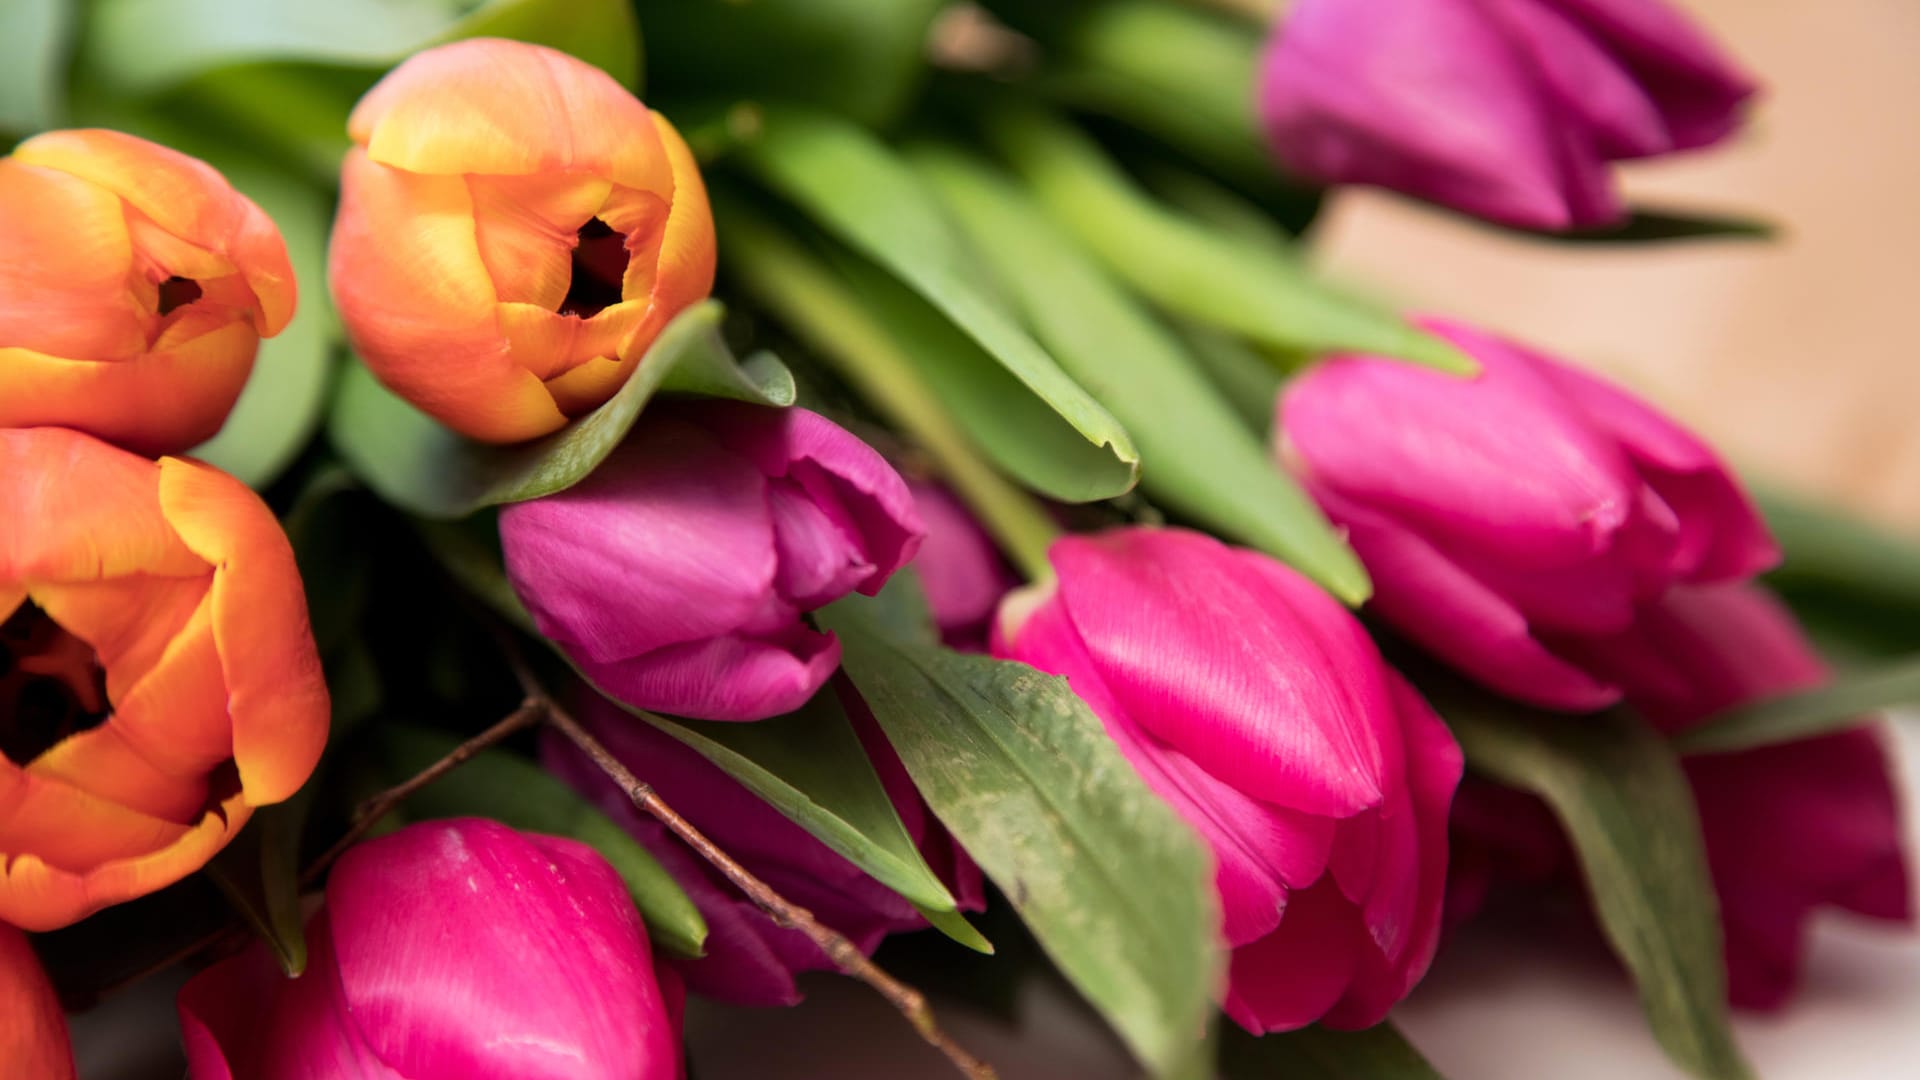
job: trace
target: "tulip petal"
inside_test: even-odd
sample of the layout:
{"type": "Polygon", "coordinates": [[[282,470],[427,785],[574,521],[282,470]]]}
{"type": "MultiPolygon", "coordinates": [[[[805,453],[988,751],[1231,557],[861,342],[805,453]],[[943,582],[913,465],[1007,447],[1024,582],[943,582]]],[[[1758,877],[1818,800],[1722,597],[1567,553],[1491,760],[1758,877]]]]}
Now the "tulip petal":
{"type": "Polygon", "coordinates": [[[527,304],[557,312],[569,290],[577,231],[595,215],[611,191],[610,181],[591,176],[564,173],[498,176],[473,175],[465,178],[473,203],[479,252],[501,301],[527,304]]]}
{"type": "Polygon", "coordinates": [[[1545,91],[1551,94],[1555,105],[1573,118],[1597,144],[1600,152],[1610,159],[1659,154],[1674,148],[1659,111],[1630,71],[1568,15],[1539,0],[1496,0],[1488,9],[1521,51],[1527,54],[1545,91]]]}
{"type": "Polygon", "coordinates": [[[1671,5],[1634,0],[1556,0],[1556,4],[1602,39],[1627,67],[1631,68],[1659,108],[1675,149],[1690,149],[1715,143],[1733,133],[1742,118],[1742,105],[1756,93],[1754,81],[1725,57],[1702,32],[1671,5]]]}
{"type": "MultiPolygon", "coordinates": [[[[0,203],[9,209],[0,219],[0,297],[0,358],[19,348],[103,363],[138,355],[145,348],[151,311],[139,303],[133,290],[133,248],[121,202],[110,192],[57,170],[30,165],[13,158],[0,158],[0,203]]],[[[0,403],[11,402],[12,379],[0,383],[0,403]]],[[[10,407],[0,404],[0,418],[13,415],[10,407]]],[[[0,359],[0,379],[4,379],[6,360],[0,359]]]]}
{"type": "MultiPolygon", "coordinates": [[[[651,308],[638,348],[643,349],[674,316],[710,294],[717,265],[717,241],[708,196],[696,159],[680,134],[663,115],[652,113],[672,176],[671,205],[650,281],[651,308]]],[[[628,289],[638,284],[632,277],[643,260],[633,259],[623,295],[635,295],[628,289]]]]}
{"type": "Polygon", "coordinates": [[[710,720],[755,721],[794,711],[812,697],[839,666],[840,647],[836,638],[796,624],[785,635],[751,638],[729,635],[661,648],[623,661],[582,663],[582,668],[596,686],[617,699],[636,706],[676,715],[710,720]]]}
{"type": "Polygon", "coordinates": [[[875,567],[863,557],[853,523],[828,484],[816,484],[812,493],[787,478],[768,483],[767,494],[777,556],[776,585],[780,594],[801,610],[811,610],[836,600],[870,577],[875,567]]]}
{"type": "Polygon", "coordinates": [[[0,925],[0,1061],[5,1061],[11,1075],[34,1080],[72,1080],[75,1074],[66,1021],[55,991],[25,935],[10,926],[0,925]]]}
{"type": "Polygon", "coordinates": [[[1318,1020],[1338,1003],[1354,977],[1356,961],[1367,944],[1355,913],[1330,880],[1293,893],[1285,918],[1276,932],[1232,951],[1229,964],[1229,988],[1221,1006],[1230,1018],[1255,1035],[1298,1029],[1318,1020]]]}
{"type": "Polygon", "coordinates": [[[160,509],[153,462],[106,445],[83,433],[55,428],[0,430],[0,505],[9,509],[0,519],[0,581],[38,583],[94,581],[139,573],[184,577],[207,573],[208,564],[181,542],[160,509]]]}
{"type": "Polygon", "coordinates": [[[984,642],[986,627],[1002,597],[1016,585],[1012,574],[992,540],[955,497],[942,488],[927,484],[912,485],[917,511],[926,528],[926,537],[913,563],[935,620],[950,645],[979,651],[984,642]]]}

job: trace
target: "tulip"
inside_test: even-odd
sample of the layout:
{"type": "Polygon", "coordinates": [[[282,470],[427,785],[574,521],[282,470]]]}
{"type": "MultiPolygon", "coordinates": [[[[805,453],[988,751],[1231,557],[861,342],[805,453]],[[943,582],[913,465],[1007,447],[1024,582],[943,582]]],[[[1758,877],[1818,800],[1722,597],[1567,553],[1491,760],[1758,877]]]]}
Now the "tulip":
{"type": "MultiPolygon", "coordinates": [[[[873,879],[756,796],[693,749],[595,695],[581,705],[578,719],[611,751],[697,829],[781,895],[804,908],[870,955],[888,934],[925,928],[928,924],[909,901],[873,879]]],[[[542,753],[547,767],[589,797],[659,859],[699,908],[708,926],[704,957],[666,959],[697,993],[740,1005],[788,1006],[803,999],[794,976],[803,971],[836,969],[832,960],[800,932],[780,927],[652,816],[637,811],[625,794],[571,743],[549,734],[542,753]]],[[[965,911],[984,907],[981,873],[931,815],[864,704],[848,687],[840,694],[901,821],[931,867],[946,882],[965,911]]]]}
{"type": "Polygon", "coordinates": [[[931,613],[944,641],[951,647],[972,652],[984,652],[991,618],[1001,599],[1017,582],[991,538],[960,502],[944,488],[928,483],[910,483],[917,511],[925,524],[926,536],[912,565],[923,587],[931,613]]]}
{"type": "Polygon", "coordinates": [[[251,371],[260,338],[277,334],[294,314],[295,282],[281,235],[265,214],[203,162],[132,136],[105,130],[52,131],[24,141],[0,163],[0,428],[68,426],[149,456],[182,451],[209,439],[223,425],[251,371]]]}
{"type": "Polygon", "coordinates": [[[606,401],[625,383],[660,330],[679,312],[709,294],[715,267],[715,237],[706,195],[695,161],[677,130],[598,69],[550,48],[503,40],[469,39],[414,54],[366,94],[349,118],[352,148],[343,167],[341,202],[332,237],[329,276],[334,299],[355,349],[382,383],[444,424],[477,440],[512,443],[551,432],[606,401]]]}
{"type": "Polygon", "coordinates": [[[65,1019],[55,992],[25,935],[15,928],[0,923],[0,1062],[6,1062],[8,1075],[35,1080],[72,1080],[75,1072],[65,1019]]]}
{"type": "Polygon", "coordinates": [[[1608,176],[1608,163],[1704,147],[1723,140],[1736,130],[1756,87],[1680,14],[1658,0],[1298,0],[1276,29],[1262,61],[1258,102],[1268,137],[1285,167],[1317,182],[1379,185],[1496,222],[1544,230],[1604,226],[1623,219],[1623,205],[1608,176]]]}
{"type": "Polygon", "coordinates": [[[1581,642],[1623,632],[1640,608],[1676,585],[1748,578],[1776,562],[1777,550],[1746,494],[1711,450],[1683,429],[1614,386],[1515,345],[1453,323],[1427,319],[1425,326],[1473,355],[1483,371],[1464,380],[1372,357],[1341,357],[1318,366],[1294,382],[1281,396],[1276,424],[1279,453],[1350,540],[1374,580],[1373,612],[1438,656],[1497,691],[1548,708],[1588,712],[1619,700],[1620,685],[1569,656],[1581,642]]]}
{"type": "Polygon", "coordinates": [[[313,770],[328,732],[329,702],[290,545],[267,506],[239,481],[204,464],[172,458],[150,461],[70,430],[0,430],[0,753],[0,920],[34,931],[66,925],[101,908],[163,887],[198,869],[239,831],[256,807],[292,796],[313,770]]]}
{"type": "Polygon", "coordinates": [[[634,434],[588,480],[554,495],[509,506],[499,518],[507,574],[544,635],[556,643],[604,693],[635,707],[706,719],[757,720],[799,708],[839,666],[838,640],[804,625],[800,616],[856,590],[872,596],[916,552],[923,531],[906,484],[873,449],[814,412],[722,402],[655,404],[634,434]]]}
{"type": "Polygon", "coordinates": [[[308,922],[309,967],[299,979],[285,980],[261,946],[219,963],[187,983],[177,1000],[192,1080],[323,1080],[345,1076],[408,1080],[449,1077],[536,1080],[674,1080],[681,1076],[677,988],[657,982],[645,929],[619,876],[594,850],[572,840],[522,833],[487,819],[452,819],[418,824],[356,846],[341,857],[327,881],[325,905],[308,922]]]}
{"type": "Polygon", "coordinates": [[[1460,750],[1429,706],[1384,662],[1359,622],[1302,576],[1266,557],[1180,529],[1128,528],[1056,541],[1050,553],[1058,585],[1005,607],[994,653],[1066,677],[1146,781],[1204,837],[1213,850],[1230,964],[1224,1011],[1255,1034],[1322,1022],[1339,1029],[1372,1026],[1419,980],[1431,959],[1438,935],[1447,853],[1446,810],[1462,771],[1460,750]],[[1034,605],[1019,625],[1007,624],[1023,604],[1034,605]]]}

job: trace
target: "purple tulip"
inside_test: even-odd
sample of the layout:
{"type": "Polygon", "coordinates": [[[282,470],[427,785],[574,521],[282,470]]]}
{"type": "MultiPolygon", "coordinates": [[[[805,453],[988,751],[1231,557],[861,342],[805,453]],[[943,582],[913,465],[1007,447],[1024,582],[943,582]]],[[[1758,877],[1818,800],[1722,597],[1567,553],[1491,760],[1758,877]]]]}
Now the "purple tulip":
{"type": "Polygon", "coordinates": [[[839,642],[805,624],[800,616],[856,590],[871,595],[916,552],[923,531],[906,484],[875,451],[835,424],[805,409],[777,409],[726,402],[656,404],[626,443],[586,480],[557,494],[509,506],[501,514],[500,531],[509,577],[542,633],[559,645],[603,691],[635,707],[704,719],[754,721],[793,710],[810,698],[839,665],[839,642]]]}
{"type": "Polygon", "coordinates": [[[923,586],[931,612],[945,642],[954,648],[977,653],[985,650],[991,618],[1002,597],[1018,582],[991,538],[960,501],[942,487],[926,483],[912,483],[916,506],[926,526],[926,537],[912,565],[923,586]]]}
{"type": "Polygon", "coordinates": [[[1303,577],[1264,556],[1179,529],[1127,528],[1058,540],[1050,552],[1059,582],[1020,623],[995,642],[995,653],[1062,676],[1100,718],[1134,768],[1212,845],[1231,961],[1224,1010],[1252,1033],[1292,1029],[1318,1021],[1346,1029],[1374,1024],[1422,977],[1436,944],[1447,855],[1446,812],[1461,771],[1461,752],[1437,716],[1382,659],[1358,621],[1303,577]]]}
{"type": "Polygon", "coordinates": [[[459,819],[418,824],[356,846],[343,855],[329,876],[325,905],[308,923],[309,967],[299,979],[287,980],[260,945],[193,978],[178,996],[183,1035],[193,1080],[328,1080],[348,1076],[382,1080],[450,1080],[471,1077],[512,1077],[530,1080],[672,1080],[681,1076],[678,984],[657,982],[645,930],[623,883],[601,856],[571,840],[520,833],[494,821],[459,819]]]}
{"type": "Polygon", "coordinates": [[[1658,0],[1298,0],[1276,30],[1263,61],[1258,102],[1270,140],[1286,167],[1317,182],[1379,185],[1501,223],[1544,229],[1591,227],[1618,222],[1625,212],[1608,174],[1609,162],[1704,147],[1735,131],[1756,88],[1686,18],[1658,0]]]}
{"type": "MultiPolygon", "coordinates": [[[[927,922],[910,903],[854,866],[686,745],[598,697],[586,696],[578,711],[579,721],[700,831],[759,878],[870,954],[888,934],[925,928],[927,922]]],[[[543,744],[543,760],[554,773],[591,798],[649,850],[667,868],[698,907],[709,926],[704,957],[665,957],[695,992],[732,1003],[761,1006],[794,1005],[802,999],[794,977],[798,972],[835,969],[833,962],[799,932],[780,928],[715,870],[652,817],[636,810],[626,796],[568,741],[551,737],[543,744]]],[[[903,824],[932,868],[950,888],[964,911],[984,907],[981,873],[930,814],[859,697],[849,689],[840,695],[903,824]]]]}
{"type": "Polygon", "coordinates": [[[1632,624],[1637,609],[1676,585],[1745,579],[1775,563],[1777,550],[1745,493],[1710,448],[1645,404],[1594,377],[1458,324],[1427,319],[1425,327],[1453,341],[1482,364],[1481,375],[1465,380],[1374,357],[1344,357],[1321,364],[1296,380],[1280,398],[1276,427],[1280,455],[1348,536],[1375,581],[1371,610],[1437,655],[1499,692],[1545,707],[1581,711],[1603,708],[1621,696],[1617,682],[1570,659],[1582,642],[1619,633],[1632,624]]]}

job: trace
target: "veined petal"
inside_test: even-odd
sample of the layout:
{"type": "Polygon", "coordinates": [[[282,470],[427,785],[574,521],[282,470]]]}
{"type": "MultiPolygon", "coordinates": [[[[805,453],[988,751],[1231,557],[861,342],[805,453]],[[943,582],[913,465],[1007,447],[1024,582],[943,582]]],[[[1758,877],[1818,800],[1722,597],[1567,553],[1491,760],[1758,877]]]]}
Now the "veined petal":
{"type": "Polygon", "coordinates": [[[0,925],[0,1058],[16,1076],[38,1080],[72,1080],[75,1075],[66,1021],[57,995],[25,935],[10,926],[0,925]]]}

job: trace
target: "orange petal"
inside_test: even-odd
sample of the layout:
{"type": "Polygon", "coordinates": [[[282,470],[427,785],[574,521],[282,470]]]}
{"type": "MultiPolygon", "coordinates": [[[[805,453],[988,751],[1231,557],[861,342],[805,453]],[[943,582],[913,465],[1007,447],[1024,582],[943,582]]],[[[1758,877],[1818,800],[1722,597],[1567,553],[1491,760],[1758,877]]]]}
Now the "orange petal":
{"type": "Polygon", "coordinates": [[[75,1072],[65,1017],[56,994],[26,936],[10,926],[0,925],[0,1061],[6,1062],[11,1075],[36,1080],[72,1080],[75,1072]]]}
{"type": "MultiPolygon", "coordinates": [[[[184,577],[207,572],[208,564],[183,544],[161,512],[158,469],[154,463],[81,433],[59,428],[0,429],[0,526],[0,582],[28,584],[91,581],[137,573],[184,577]]],[[[0,372],[11,368],[11,361],[0,363],[0,372]]]]}
{"type": "Polygon", "coordinates": [[[210,571],[189,577],[165,577],[143,574],[101,581],[37,585],[32,591],[34,601],[58,624],[87,643],[107,674],[107,697],[116,702],[124,699],[139,680],[160,663],[172,641],[182,633],[202,606],[213,579],[210,571]]]}
{"type": "MultiPolygon", "coordinates": [[[[0,282],[0,347],[19,346],[90,361],[109,361],[135,355],[145,350],[152,308],[139,302],[133,290],[134,251],[120,200],[111,193],[63,173],[1,158],[0,164],[0,282]]],[[[0,382],[0,414],[5,411],[9,395],[0,382]]]]}
{"type": "Polygon", "coordinates": [[[624,360],[608,357],[597,357],[583,362],[547,382],[547,388],[558,405],[571,416],[583,415],[605,402],[619,390],[637,367],[637,359],[624,360]]]}
{"type": "Polygon", "coordinates": [[[398,66],[360,100],[349,120],[349,135],[376,161],[416,173],[516,175],[565,172],[588,174],[631,187],[664,193],[672,181],[644,105],[599,68],[548,47],[495,39],[467,39],[420,52],[398,66]]]}
{"type": "Polygon", "coordinates": [[[188,546],[216,567],[212,592],[212,633],[222,669],[232,733],[232,750],[246,803],[256,806],[277,802],[293,794],[309,776],[326,742],[329,719],[329,697],[309,625],[303,587],[290,545],[277,520],[257,495],[229,475],[197,462],[170,458],[161,460],[160,500],[168,519],[188,546]]]}
{"type": "Polygon", "coordinates": [[[537,376],[549,381],[591,359],[618,357],[622,344],[645,317],[645,304],[624,302],[607,307],[587,320],[526,304],[502,304],[499,308],[500,326],[511,343],[513,360],[537,376]]]}
{"type": "Polygon", "coordinates": [[[502,301],[525,303],[551,311],[558,310],[570,287],[572,255],[578,229],[596,214],[612,187],[606,180],[570,174],[526,176],[472,176],[467,178],[475,209],[479,251],[502,301]]]}
{"type": "Polygon", "coordinates": [[[674,177],[672,204],[653,281],[652,305],[644,338],[630,346],[643,351],[658,333],[679,312],[710,295],[716,270],[717,252],[714,224],[707,193],[695,158],[675,128],[663,115],[654,114],[674,177]]]}
{"type": "MultiPolygon", "coordinates": [[[[10,856],[34,855],[56,868],[81,874],[102,863],[145,855],[174,844],[188,833],[191,827],[153,817],[90,794],[64,782],[19,768],[11,762],[0,758],[0,853],[10,856]]],[[[1,913],[0,920],[14,921],[1,913]]]]}
{"type": "Polygon", "coordinates": [[[116,716],[99,726],[64,739],[25,766],[28,774],[59,784],[142,815],[167,822],[191,824],[203,813],[207,790],[204,770],[182,776],[157,767],[145,750],[129,741],[116,716]]]}

